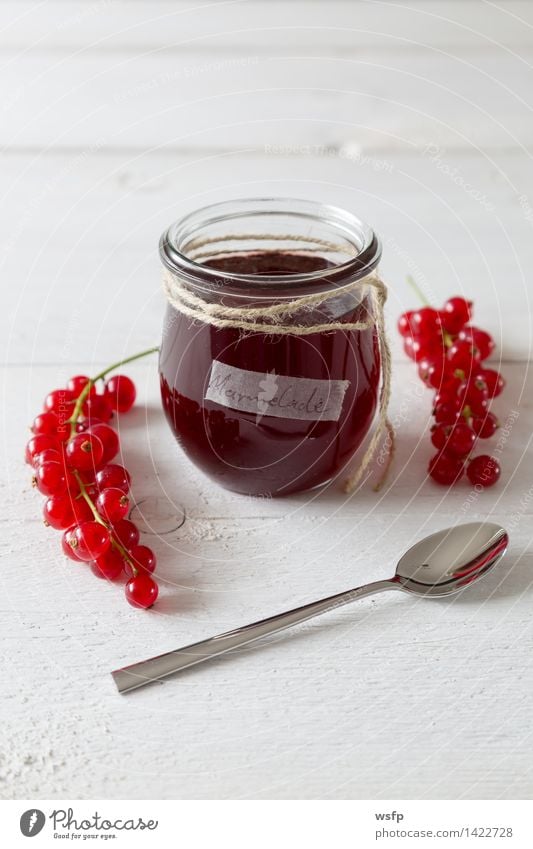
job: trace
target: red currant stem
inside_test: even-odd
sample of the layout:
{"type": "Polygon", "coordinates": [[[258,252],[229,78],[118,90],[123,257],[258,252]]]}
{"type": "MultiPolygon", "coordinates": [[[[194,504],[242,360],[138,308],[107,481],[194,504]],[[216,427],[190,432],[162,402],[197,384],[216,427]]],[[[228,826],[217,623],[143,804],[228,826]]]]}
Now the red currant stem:
{"type": "MultiPolygon", "coordinates": [[[[432,306],[416,282],[412,275],[407,275],[406,279],[408,284],[413,290],[417,296],[424,306],[432,306]]],[[[444,346],[448,348],[453,344],[452,336],[448,332],[443,329],[442,332],[444,346]]]]}
{"type": "Polygon", "coordinates": [[[430,303],[416,282],[412,275],[407,275],[406,280],[408,284],[413,290],[421,302],[425,306],[430,306],[430,303]]]}
{"type": "Polygon", "coordinates": [[[117,369],[124,365],[159,351],[159,347],[154,347],[121,360],[113,364],[102,371],[95,376],[89,379],[86,385],[78,397],[76,401],[72,415],[68,421],[71,426],[71,436],[75,435],[76,424],[81,412],[83,405],[91,390],[98,380],[103,379],[108,373],[117,369]]]}
{"type": "Polygon", "coordinates": [[[125,548],[113,535],[112,527],[105,522],[97,511],[96,507],[88,493],[85,485],[78,472],[75,469],[73,473],[80,487],[80,494],[88,504],[93,514],[94,520],[105,527],[110,532],[111,544],[113,548],[115,548],[130,565],[134,576],[137,576],[138,572],[128,552],[125,548]]]}

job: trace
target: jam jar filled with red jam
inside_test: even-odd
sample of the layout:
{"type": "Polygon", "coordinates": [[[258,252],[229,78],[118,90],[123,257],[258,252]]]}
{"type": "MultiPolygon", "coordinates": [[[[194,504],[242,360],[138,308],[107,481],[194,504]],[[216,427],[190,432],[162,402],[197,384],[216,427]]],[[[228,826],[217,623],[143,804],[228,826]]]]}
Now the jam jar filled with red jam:
{"type": "Polygon", "coordinates": [[[168,300],[159,365],[163,407],[172,431],[186,456],[215,482],[228,489],[253,496],[279,496],[321,486],[344,472],[372,424],[377,404],[380,379],[380,351],[371,295],[365,279],[377,267],[382,250],[374,232],[354,215],[332,206],[287,199],[259,199],[220,203],[195,212],[170,227],[161,237],[160,248],[168,300]]]}

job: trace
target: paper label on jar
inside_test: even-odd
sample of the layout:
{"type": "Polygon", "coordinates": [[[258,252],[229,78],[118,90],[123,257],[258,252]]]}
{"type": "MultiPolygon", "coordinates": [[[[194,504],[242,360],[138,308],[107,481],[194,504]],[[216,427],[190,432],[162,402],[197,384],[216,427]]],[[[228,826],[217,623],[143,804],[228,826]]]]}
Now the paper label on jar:
{"type": "Polygon", "coordinates": [[[205,399],[233,409],[255,414],[260,417],[265,416],[303,420],[337,421],[340,415],[345,394],[350,382],[349,380],[326,380],[307,378],[299,378],[276,374],[272,371],[267,373],[245,370],[213,360],[208,386],[205,393],[205,399]]]}

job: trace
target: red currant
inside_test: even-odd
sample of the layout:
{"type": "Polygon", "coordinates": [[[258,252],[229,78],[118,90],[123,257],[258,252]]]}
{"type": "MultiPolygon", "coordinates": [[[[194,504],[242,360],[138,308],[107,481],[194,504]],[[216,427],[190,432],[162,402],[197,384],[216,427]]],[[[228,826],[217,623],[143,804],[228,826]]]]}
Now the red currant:
{"type": "Polygon", "coordinates": [[[472,427],[476,434],[482,439],[489,438],[494,434],[499,426],[498,418],[490,412],[486,412],[484,416],[474,417],[472,421],[472,427]]]}
{"type": "Polygon", "coordinates": [[[96,501],[96,507],[100,515],[107,521],[113,524],[125,518],[128,512],[130,503],[128,496],[120,489],[115,487],[103,489],[99,494],[96,501]]]}
{"type": "Polygon", "coordinates": [[[494,350],[495,344],[491,336],[487,332],[470,325],[466,325],[459,333],[459,340],[467,342],[479,352],[479,356],[481,360],[485,360],[494,350]]]}
{"type": "Polygon", "coordinates": [[[479,351],[469,342],[460,340],[453,343],[448,350],[447,355],[447,360],[452,368],[463,371],[468,378],[475,369],[477,373],[480,360],[479,351]]]}
{"type": "MultiPolygon", "coordinates": [[[[129,551],[129,555],[136,569],[140,572],[153,573],[156,567],[156,557],[154,553],[149,547],[142,545],[134,545],[129,551]]],[[[131,577],[133,573],[131,564],[126,561],[125,560],[124,567],[125,574],[131,577]]]]}
{"type": "Polygon", "coordinates": [[[63,454],[58,450],[53,448],[49,448],[44,450],[38,454],[33,457],[32,465],[36,468],[45,462],[52,461],[64,463],[64,459],[63,454]]]}
{"type": "Polygon", "coordinates": [[[429,306],[425,306],[411,313],[410,323],[413,329],[413,334],[423,339],[434,338],[441,334],[441,322],[439,314],[437,310],[429,306]]]}
{"type": "Polygon", "coordinates": [[[397,325],[400,335],[404,337],[413,336],[413,329],[411,323],[411,317],[414,311],[408,311],[399,316],[397,325]]]}
{"type": "Polygon", "coordinates": [[[430,461],[428,467],[429,474],[434,481],[442,485],[451,485],[457,481],[463,474],[463,461],[439,452],[430,461]]]}
{"type": "Polygon", "coordinates": [[[454,403],[458,409],[457,397],[458,389],[461,382],[457,377],[452,379],[447,379],[439,388],[434,398],[434,406],[435,408],[443,403],[454,403]]]}
{"type": "Polygon", "coordinates": [[[85,484],[85,491],[87,495],[91,500],[93,502],[95,502],[99,492],[98,488],[94,484],[85,484]]]}
{"type": "Polygon", "coordinates": [[[59,389],[51,391],[46,397],[44,404],[44,411],[52,411],[57,414],[64,413],[72,408],[75,402],[75,397],[73,392],[68,389],[59,389]]]}
{"type": "Polygon", "coordinates": [[[128,472],[123,466],[116,464],[108,464],[97,473],[96,478],[97,485],[100,490],[111,487],[119,489],[126,493],[130,490],[131,477],[128,472]]]}
{"type": "MultiPolygon", "coordinates": [[[[70,378],[67,385],[68,388],[72,393],[75,398],[78,398],[89,382],[90,378],[83,375],[77,375],[70,378]]],[[[87,396],[90,397],[96,394],[96,386],[93,384],[87,396]]]]}
{"type": "Polygon", "coordinates": [[[72,500],[72,507],[74,514],[75,523],[80,524],[84,522],[94,520],[94,515],[92,509],[83,497],[77,497],[72,500]]]}
{"type": "Polygon", "coordinates": [[[487,409],[488,403],[488,391],[486,383],[483,379],[477,377],[472,380],[463,381],[459,387],[458,392],[458,396],[463,406],[468,406],[471,412],[476,415],[483,415],[487,409]]]}
{"type": "Polygon", "coordinates": [[[454,425],[450,427],[447,439],[443,449],[446,454],[458,458],[462,458],[468,455],[473,448],[476,440],[476,433],[463,421],[457,421],[454,425]]]}
{"type": "Polygon", "coordinates": [[[64,417],[59,416],[59,422],[57,430],[57,438],[61,443],[65,443],[70,437],[71,433],[71,429],[70,424],[68,421],[68,417],[64,417]]]}
{"type": "Polygon", "coordinates": [[[79,492],[79,485],[71,470],[66,466],[64,452],[53,449],[47,449],[35,457],[33,464],[36,471],[36,479],[35,483],[39,489],[38,481],[41,481],[46,488],[56,477],[59,485],[59,472],[56,465],[59,465],[62,473],[62,478],[61,485],[70,496],[79,492]],[[38,471],[46,467],[43,471],[38,471]]]}
{"type": "Polygon", "coordinates": [[[480,372],[483,379],[484,379],[487,385],[489,396],[491,399],[500,395],[505,386],[505,380],[498,371],[491,369],[484,369],[480,372]]]}
{"type": "Polygon", "coordinates": [[[104,395],[94,395],[85,400],[83,404],[83,416],[92,423],[99,422],[107,422],[113,417],[113,412],[108,400],[104,395]]]}
{"type": "Polygon", "coordinates": [[[420,378],[427,386],[435,388],[440,388],[443,382],[445,374],[445,362],[443,359],[433,360],[423,359],[418,366],[418,373],[420,378]]]}
{"type": "Polygon", "coordinates": [[[488,455],[479,455],[471,460],[467,469],[467,475],[470,481],[474,485],[479,485],[485,488],[492,486],[500,479],[501,470],[498,462],[495,458],[488,455]]]}
{"type": "Polygon", "coordinates": [[[136,398],[136,389],[134,383],[129,377],[122,375],[115,375],[108,379],[105,386],[105,397],[108,401],[112,409],[122,413],[128,412],[132,407],[136,398]]]}
{"type": "Polygon", "coordinates": [[[74,531],[77,526],[73,525],[63,533],[61,540],[61,544],[63,552],[66,556],[76,562],[80,562],[81,558],[77,555],[76,550],[77,544],[73,535],[74,531]]]}
{"type": "Polygon", "coordinates": [[[31,465],[37,455],[47,449],[58,449],[59,443],[55,437],[45,434],[41,434],[31,437],[26,446],[25,453],[25,459],[27,463],[31,465]]]}
{"type": "Polygon", "coordinates": [[[96,560],[109,548],[111,539],[110,534],[107,528],[98,522],[94,521],[87,521],[73,527],[66,533],[66,542],[74,551],[78,559],[85,561],[96,560]]]}
{"type": "MultiPolygon", "coordinates": [[[[415,340],[412,336],[408,336],[404,338],[403,347],[406,354],[410,359],[416,360],[418,351],[418,343],[415,344],[415,340]]],[[[422,359],[420,356],[417,358],[422,359]]]]}
{"type": "Polygon", "coordinates": [[[121,576],[125,563],[123,556],[116,550],[111,547],[95,560],[91,567],[94,574],[100,577],[111,581],[115,580],[121,576]]]}
{"type": "Polygon", "coordinates": [[[102,443],[103,447],[103,452],[102,463],[107,464],[113,459],[118,452],[120,447],[118,435],[112,427],[104,423],[96,423],[90,426],[90,433],[98,437],[102,443]]]}
{"type": "Polygon", "coordinates": [[[442,338],[432,338],[427,339],[408,337],[404,339],[404,350],[408,357],[418,362],[425,359],[434,359],[443,355],[443,345],[442,338]]]}
{"type": "Polygon", "coordinates": [[[57,493],[48,497],[43,508],[43,515],[46,523],[55,529],[60,530],[64,530],[70,527],[75,521],[75,517],[70,496],[64,493],[57,493]]]}
{"type": "Polygon", "coordinates": [[[449,333],[453,335],[457,334],[467,322],[471,321],[472,313],[472,302],[460,297],[452,297],[445,302],[444,307],[440,314],[443,327],[449,333]]]}
{"type": "Polygon", "coordinates": [[[35,484],[40,492],[44,495],[50,496],[65,490],[66,488],[66,474],[63,465],[59,462],[53,460],[44,462],[37,467],[34,479],[35,484]]]}
{"type": "Polygon", "coordinates": [[[151,607],[157,599],[158,595],[158,585],[147,573],[140,573],[128,581],[125,588],[126,599],[132,606],[145,609],[151,607]]]}
{"type": "Polygon", "coordinates": [[[439,403],[434,409],[434,416],[437,424],[453,424],[456,420],[460,412],[459,401],[455,399],[451,401],[439,403]]]}
{"type": "Polygon", "coordinates": [[[54,412],[51,411],[42,413],[35,418],[31,429],[34,435],[48,435],[57,438],[57,431],[60,423],[57,415],[54,412]]]}
{"type": "Polygon", "coordinates": [[[112,531],[114,539],[115,538],[128,550],[138,544],[140,538],[140,534],[138,529],[134,523],[126,519],[122,519],[114,524],[112,531]]]}
{"type": "Polygon", "coordinates": [[[66,450],[67,463],[72,467],[79,470],[89,470],[98,468],[101,464],[104,451],[102,443],[99,438],[90,432],[77,434],[67,443],[66,450]]]}
{"type": "Polygon", "coordinates": [[[433,408],[435,423],[431,429],[431,442],[439,451],[429,462],[428,473],[435,481],[449,486],[463,475],[468,463],[468,475],[471,481],[486,486],[494,485],[500,475],[500,468],[495,458],[484,456],[470,460],[477,438],[488,438],[494,434],[498,426],[497,418],[488,410],[490,400],[502,392],[506,383],[497,370],[483,368],[482,364],[493,352],[495,345],[490,334],[472,324],[472,302],[462,297],[457,296],[448,299],[440,312],[428,306],[404,312],[398,320],[398,330],[403,339],[404,352],[417,363],[419,376],[426,385],[436,390],[433,408]]]}
{"type": "Polygon", "coordinates": [[[448,437],[449,431],[451,426],[444,424],[437,424],[432,426],[431,431],[431,441],[434,446],[440,450],[443,448],[446,443],[448,437]]]}

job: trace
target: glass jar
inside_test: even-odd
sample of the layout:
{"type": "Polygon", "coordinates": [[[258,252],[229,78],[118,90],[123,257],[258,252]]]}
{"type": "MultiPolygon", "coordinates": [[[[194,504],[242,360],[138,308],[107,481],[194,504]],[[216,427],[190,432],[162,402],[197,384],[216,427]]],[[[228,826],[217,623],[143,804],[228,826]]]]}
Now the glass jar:
{"type": "Polygon", "coordinates": [[[380,261],[381,246],[372,229],[350,213],[331,206],[291,199],[255,199],[215,204],[187,216],[169,228],[160,240],[160,254],[167,273],[194,302],[206,305],[206,319],[172,301],[168,304],[160,356],[160,374],[163,408],[181,448],[193,463],[220,485],[237,492],[257,496],[278,496],[320,486],[338,475],[349,462],[369,430],[376,410],[380,377],[380,352],[369,289],[364,280],[380,261]],[[211,319],[209,308],[233,307],[232,319],[211,319]],[[288,306],[288,312],[272,318],[268,309],[288,306]],[[257,310],[243,328],[239,319],[257,310]],[[362,329],[350,328],[356,322],[362,329]]]}

